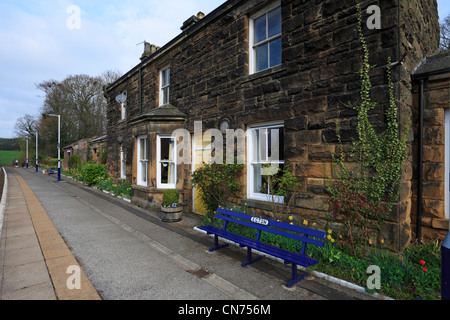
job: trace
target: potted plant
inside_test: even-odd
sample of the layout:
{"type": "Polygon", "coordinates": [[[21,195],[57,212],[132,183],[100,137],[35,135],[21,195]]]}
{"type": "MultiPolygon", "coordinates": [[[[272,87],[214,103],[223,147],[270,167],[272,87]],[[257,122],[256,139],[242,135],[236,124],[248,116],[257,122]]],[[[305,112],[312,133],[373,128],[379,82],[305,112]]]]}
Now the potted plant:
{"type": "Polygon", "coordinates": [[[169,189],[164,192],[163,197],[163,202],[161,206],[162,221],[167,222],[177,222],[181,220],[182,216],[182,212],[184,204],[179,202],[179,192],[174,189],[169,189]]]}

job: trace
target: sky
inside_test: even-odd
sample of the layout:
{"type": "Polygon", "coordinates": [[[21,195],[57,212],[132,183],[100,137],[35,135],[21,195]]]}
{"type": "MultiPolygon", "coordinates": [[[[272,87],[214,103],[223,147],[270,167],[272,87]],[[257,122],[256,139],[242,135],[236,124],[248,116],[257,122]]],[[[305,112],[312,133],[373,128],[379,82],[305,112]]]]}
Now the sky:
{"type": "MultiPolygon", "coordinates": [[[[181,33],[180,28],[185,20],[201,11],[206,15],[225,2],[225,0],[168,0],[164,1],[152,0],[97,0],[93,1],[83,0],[1,0],[0,5],[0,138],[14,138],[14,126],[18,118],[26,114],[37,115],[43,104],[44,94],[35,87],[39,83],[52,80],[61,81],[70,75],[83,74],[98,76],[109,70],[118,71],[124,74],[138,64],[144,48],[142,41],[146,41],[161,47],[181,33]]],[[[450,14],[450,0],[438,0],[440,20],[450,14]]]]}

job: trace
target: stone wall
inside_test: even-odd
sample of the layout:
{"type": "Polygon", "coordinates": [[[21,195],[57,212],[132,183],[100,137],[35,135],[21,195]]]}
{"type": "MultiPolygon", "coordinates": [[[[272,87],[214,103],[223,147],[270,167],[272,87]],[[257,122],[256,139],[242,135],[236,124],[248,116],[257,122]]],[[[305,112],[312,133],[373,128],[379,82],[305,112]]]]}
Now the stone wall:
{"type": "MultiPolygon", "coordinates": [[[[421,231],[423,239],[444,239],[449,229],[449,220],[445,215],[445,161],[450,161],[445,159],[445,121],[444,117],[445,111],[450,108],[450,73],[431,76],[426,79],[424,88],[425,102],[423,116],[424,129],[423,130],[423,175],[422,206],[422,224],[421,231]]],[[[412,224],[414,234],[417,229],[417,178],[413,185],[412,224]]],[[[414,118],[418,120],[419,98],[419,84],[414,85],[414,118]]],[[[413,165],[415,172],[415,178],[417,175],[417,162],[413,165]]]]}
{"type": "MultiPolygon", "coordinates": [[[[285,160],[302,182],[301,194],[297,196],[292,212],[300,219],[320,219],[323,223],[326,210],[324,203],[325,172],[331,173],[331,157],[323,140],[324,136],[334,152],[337,142],[335,121],[340,120],[342,140],[348,144],[355,135],[355,113],[343,105],[349,102],[355,104],[359,102],[360,79],[356,72],[360,69],[362,51],[358,35],[356,10],[353,0],[314,0],[308,1],[282,0],[282,65],[249,76],[249,16],[265,5],[268,1],[229,1],[148,58],[107,89],[108,105],[108,163],[118,162],[120,143],[124,144],[129,155],[133,154],[135,140],[128,120],[120,121],[119,105],[114,99],[119,94],[127,91],[127,120],[146,113],[158,106],[159,69],[170,62],[171,68],[171,103],[187,116],[184,127],[193,132],[195,121],[202,121],[203,129],[218,128],[220,119],[225,115],[231,119],[231,129],[246,129],[249,124],[283,119],[285,126],[285,160]]],[[[381,103],[370,115],[371,121],[381,130],[384,126],[384,112],[387,101],[387,88],[384,67],[389,55],[394,62],[402,59],[406,47],[414,54],[408,54],[402,63],[393,67],[396,96],[400,107],[403,124],[411,113],[412,103],[410,73],[424,56],[437,49],[437,8],[434,0],[422,6],[420,1],[391,0],[387,1],[360,1],[363,11],[370,5],[380,5],[382,30],[369,30],[364,24],[364,32],[371,54],[370,63],[379,66],[371,72],[373,88],[372,99],[381,103]]],[[[402,196],[386,227],[386,245],[400,251],[410,239],[411,184],[411,168],[405,165],[402,196]]],[[[190,200],[190,166],[184,166],[181,176],[185,199],[190,200]]],[[[128,179],[135,183],[132,156],[127,156],[128,179]]],[[[264,204],[253,200],[248,203],[263,210],[264,204]]],[[[412,133],[408,140],[412,146],[413,140],[412,133]]],[[[241,200],[248,201],[244,193],[241,200]]],[[[364,22],[369,17],[364,13],[364,22]]]]}

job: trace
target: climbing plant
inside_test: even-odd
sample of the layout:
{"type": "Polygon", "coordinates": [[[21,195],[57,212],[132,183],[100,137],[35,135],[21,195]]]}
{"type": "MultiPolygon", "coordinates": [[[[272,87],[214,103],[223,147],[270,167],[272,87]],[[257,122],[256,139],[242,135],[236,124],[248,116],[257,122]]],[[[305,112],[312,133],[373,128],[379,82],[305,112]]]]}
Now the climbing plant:
{"type": "Polygon", "coordinates": [[[369,118],[369,112],[377,106],[377,102],[371,100],[370,93],[372,86],[370,79],[370,71],[375,67],[369,64],[369,50],[363,33],[361,11],[358,4],[358,24],[360,40],[363,51],[363,61],[359,73],[361,81],[360,97],[362,102],[358,105],[346,104],[347,107],[357,111],[357,137],[353,140],[349,153],[345,155],[340,133],[339,121],[335,124],[339,143],[339,156],[330,151],[333,159],[333,168],[337,176],[336,182],[326,184],[330,196],[329,201],[331,217],[343,219],[346,230],[347,240],[355,251],[355,246],[367,243],[374,234],[378,233],[392,209],[398,198],[401,168],[407,156],[406,145],[407,128],[402,138],[399,137],[398,127],[398,108],[395,101],[394,92],[394,87],[391,75],[391,58],[388,58],[386,68],[388,84],[389,98],[386,114],[387,127],[383,132],[377,133],[369,118]],[[351,200],[357,199],[360,206],[348,205],[348,194],[352,194],[351,200]],[[353,166],[349,169],[348,162],[352,162],[353,166]]]}

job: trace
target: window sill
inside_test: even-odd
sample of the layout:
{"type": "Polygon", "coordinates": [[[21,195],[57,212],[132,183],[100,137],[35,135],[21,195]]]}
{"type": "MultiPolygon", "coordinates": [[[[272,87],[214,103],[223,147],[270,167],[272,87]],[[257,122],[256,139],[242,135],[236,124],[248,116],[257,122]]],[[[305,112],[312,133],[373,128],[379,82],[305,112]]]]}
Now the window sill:
{"type": "MultiPolygon", "coordinates": [[[[263,201],[254,199],[242,199],[241,201],[242,205],[244,205],[253,208],[261,209],[267,211],[272,211],[272,203],[267,201],[263,201]]],[[[285,214],[289,213],[289,208],[287,207],[283,204],[278,204],[278,212],[284,214],[285,214]]]]}
{"type": "Polygon", "coordinates": [[[270,76],[286,70],[288,69],[282,64],[279,65],[271,68],[270,68],[260,71],[254,73],[247,76],[243,79],[241,83],[245,83],[248,82],[265,77],[270,76]]]}

